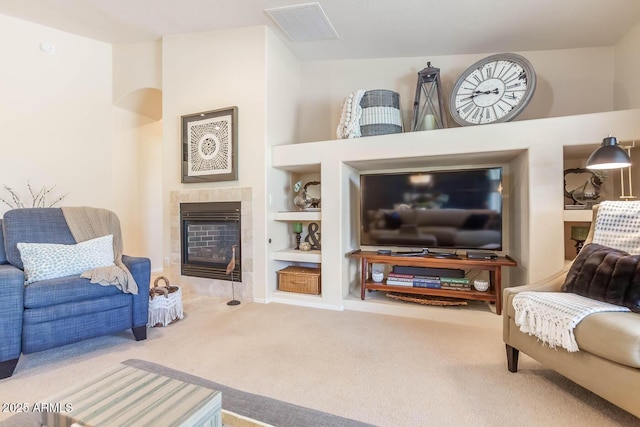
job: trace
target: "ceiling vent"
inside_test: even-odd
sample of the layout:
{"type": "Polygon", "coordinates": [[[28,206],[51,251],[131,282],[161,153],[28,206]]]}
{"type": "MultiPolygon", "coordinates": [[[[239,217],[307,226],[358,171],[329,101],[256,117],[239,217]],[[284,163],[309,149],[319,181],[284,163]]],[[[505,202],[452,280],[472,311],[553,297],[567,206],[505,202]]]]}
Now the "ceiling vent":
{"type": "Polygon", "coordinates": [[[311,41],[333,39],[338,39],[338,34],[324,12],[319,3],[312,3],[265,9],[265,11],[281,28],[288,37],[293,41],[311,41]]]}

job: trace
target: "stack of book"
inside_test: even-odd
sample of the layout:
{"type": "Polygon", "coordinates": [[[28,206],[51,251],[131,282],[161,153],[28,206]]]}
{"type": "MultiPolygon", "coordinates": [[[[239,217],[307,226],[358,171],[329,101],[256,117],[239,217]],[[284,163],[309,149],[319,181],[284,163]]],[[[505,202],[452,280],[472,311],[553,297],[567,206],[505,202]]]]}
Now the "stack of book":
{"type": "Polygon", "coordinates": [[[440,289],[471,290],[471,284],[469,278],[456,278],[432,276],[415,275],[395,273],[391,272],[388,276],[386,283],[387,285],[413,287],[440,289]]]}
{"type": "Polygon", "coordinates": [[[465,277],[466,278],[453,278],[441,277],[440,280],[442,289],[465,290],[463,291],[471,290],[471,284],[469,279],[465,277]]]}
{"type": "Polygon", "coordinates": [[[387,285],[413,287],[413,283],[414,275],[394,273],[392,272],[388,274],[387,281],[387,285]]]}

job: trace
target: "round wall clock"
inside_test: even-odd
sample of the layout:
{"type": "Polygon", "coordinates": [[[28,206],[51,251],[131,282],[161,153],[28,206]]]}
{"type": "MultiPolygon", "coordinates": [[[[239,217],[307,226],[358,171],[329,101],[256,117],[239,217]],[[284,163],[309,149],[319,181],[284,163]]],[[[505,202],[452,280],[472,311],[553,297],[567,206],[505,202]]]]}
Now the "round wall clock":
{"type": "Polygon", "coordinates": [[[524,110],[534,93],[536,85],[536,78],[534,70],[530,62],[522,56],[514,53],[502,53],[489,56],[475,63],[462,73],[455,84],[451,93],[449,107],[452,118],[459,124],[464,126],[511,121],[524,110]]]}

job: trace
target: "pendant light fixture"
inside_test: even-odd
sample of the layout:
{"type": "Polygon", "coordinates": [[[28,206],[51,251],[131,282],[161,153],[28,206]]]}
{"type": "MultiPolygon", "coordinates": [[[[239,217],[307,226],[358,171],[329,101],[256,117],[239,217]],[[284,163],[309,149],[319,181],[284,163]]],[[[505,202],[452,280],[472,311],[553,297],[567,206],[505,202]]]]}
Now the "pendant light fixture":
{"type": "Polygon", "coordinates": [[[588,159],[586,165],[586,169],[614,169],[627,167],[631,165],[631,161],[629,155],[620,147],[616,138],[609,135],[608,137],[604,138],[600,147],[593,152],[588,159]]]}

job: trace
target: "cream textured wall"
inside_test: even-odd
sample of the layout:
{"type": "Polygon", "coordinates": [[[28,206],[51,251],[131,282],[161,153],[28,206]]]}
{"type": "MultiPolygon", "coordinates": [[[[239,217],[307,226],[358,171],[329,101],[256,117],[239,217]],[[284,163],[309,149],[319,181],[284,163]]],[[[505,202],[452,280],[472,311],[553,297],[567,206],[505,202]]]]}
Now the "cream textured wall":
{"type": "MultiPolygon", "coordinates": [[[[3,56],[0,72],[0,142],[1,146],[0,183],[15,188],[26,199],[30,200],[26,187],[27,180],[35,188],[57,185],[50,201],[56,196],[68,193],[61,205],[83,205],[112,208],[115,196],[128,197],[127,189],[115,189],[113,180],[119,154],[115,152],[112,142],[113,129],[111,45],[80,37],[24,21],[0,15],[0,46],[3,56]],[[38,48],[41,42],[53,43],[57,51],[52,56],[44,53],[38,48]]],[[[7,207],[2,205],[0,212],[6,211],[7,207]]]]}
{"type": "MultiPolygon", "coordinates": [[[[278,145],[295,143],[298,139],[298,102],[301,93],[300,78],[300,62],[283,43],[271,30],[267,28],[266,37],[266,119],[266,162],[269,166],[271,162],[271,152],[270,147],[278,145]]],[[[266,232],[265,238],[268,248],[280,248],[289,246],[289,239],[293,236],[290,223],[269,221],[270,214],[278,211],[287,210],[287,202],[290,198],[291,190],[290,176],[283,171],[267,167],[262,193],[266,192],[267,215],[261,218],[261,226],[266,232]]],[[[254,297],[255,301],[266,301],[270,291],[275,290],[277,270],[284,266],[269,261],[267,249],[266,257],[262,259],[254,259],[254,263],[266,263],[260,270],[266,272],[267,280],[255,282],[256,286],[254,297]]]]}
{"type": "Polygon", "coordinates": [[[160,120],[162,116],[162,42],[143,43],[117,44],[113,46],[113,103],[117,106],[155,120],[160,120]]]}
{"type": "Polygon", "coordinates": [[[152,271],[161,271],[163,266],[162,235],[162,123],[120,108],[114,108],[114,148],[119,154],[115,163],[116,171],[113,178],[114,188],[130,197],[115,197],[113,208],[118,212],[124,237],[125,254],[148,257],[151,261],[152,271]]]}
{"type": "MultiPolygon", "coordinates": [[[[441,70],[441,75],[444,103],[448,106],[448,96],[459,75],[468,67],[478,60],[491,54],[469,55],[327,61],[311,61],[302,63],[302,82],[303,92],[300,111],[300,141],[305,142],[334,139],[342,105],[346,96],[357,89],[390,89],[399,93],[405,127],[410,126],[418,71],[425,67],[428,61],[441,70]]],[[[613,110],[613,48],[588,48],[563,50],[518,52],[531,62],[536,72],[537,80],[536,92],[530,103],[515,121],[531,119],[607,111],[613,110]]],[[[449,128],[458,125],[449,119],[449,128]]]]}
{"type": "MultiPolygon", "coordinates": [[[[266,27],[249,27],[245,28],[168,36],[164,37],[162,58],[163,100],[163,206],[164,253],[166,257],[171,251],[169,233],[171,228],[179,225],[169,223],[169,195],[170,191],[238,187],[249,187],[253,189],[253,258],[265,260],[265,222],[266,126],[266,55],[265,51],[266,27]],[[209,110],[224,108],[238,106],[238,133],[239,179],[235,181],[188,184],[181,184],[181,116],[209,110]]],[[[264,277],[264,260],[261,271],[254,267],[255,276],[264,277]]]]}
{"type": "Polygon", "coordinates": [[[622,39],[615,45],[615,73],[614,96],[614,103],[615,109],[621,109],[636,108],[640,107],[640,24],[638,24],[622,39]]]}
{"type": "Polygon", "coordinates": [[[162,41],[145,43],[133,43],[117,44],[113,45],[113,98],[115,102],[131,92],[143,88],[149,88],[162,89],[162,41]]]}
{"type": "Polygon", "coordinates": [[[114,177],[115,188],[127,188],[135,194],[134,198],[116,198],[115,203],[122,216],[123,228],[126,236],[125,243],[129,253],[150,257],[153,271],[161,271],[163,267],[162,196],[162,116],[161,42],[148,43],[118,44],[113,46],[113,81],[114,123],[114,145],[120,155],[116,164],[117,172],[114,177]]]}

